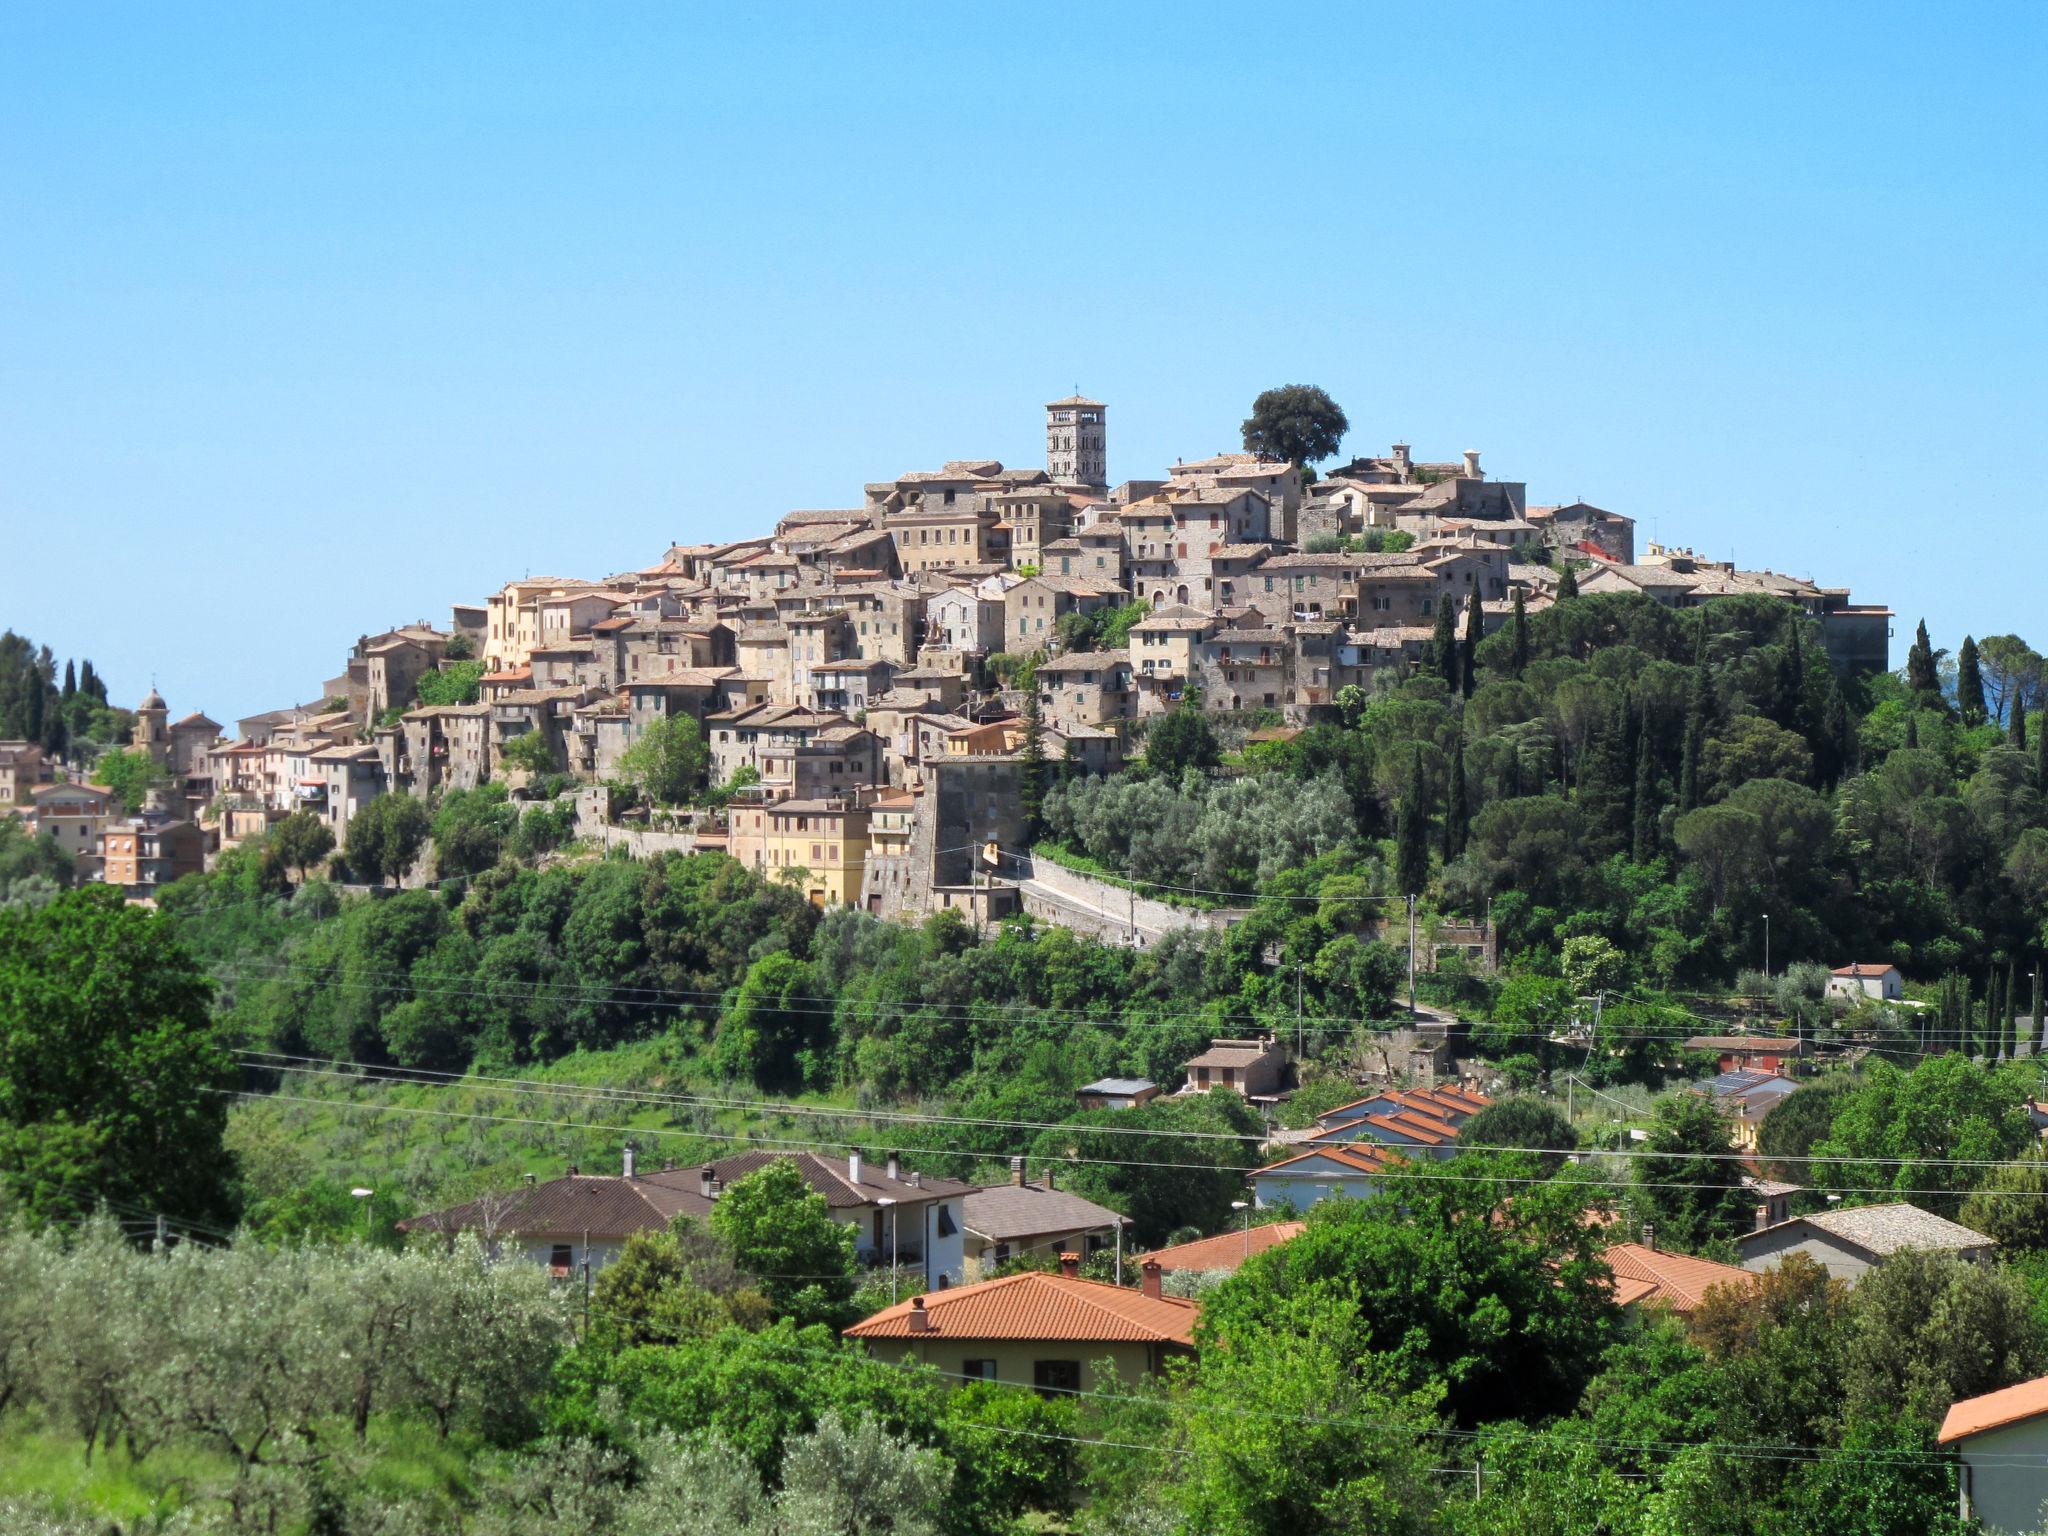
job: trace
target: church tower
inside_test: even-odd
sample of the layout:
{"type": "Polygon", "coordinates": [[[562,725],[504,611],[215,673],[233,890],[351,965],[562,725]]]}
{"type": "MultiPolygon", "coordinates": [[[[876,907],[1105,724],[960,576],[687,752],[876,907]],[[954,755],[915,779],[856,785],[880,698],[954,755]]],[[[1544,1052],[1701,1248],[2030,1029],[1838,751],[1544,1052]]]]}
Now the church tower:
{"type": "Polygon", "coordinates": [[[1047,473],[1057,483],[1107,488],[1105,405],[1077,394],[1046,405],[1047,473]]]}
{"type": "Polygon", "coordinates": [[[159,692],[153,687],[137,709],[132,745],[145,753],[158,765],[167,762],[169,754],[169,741],[167,729],[168,708],[159,692]]]}

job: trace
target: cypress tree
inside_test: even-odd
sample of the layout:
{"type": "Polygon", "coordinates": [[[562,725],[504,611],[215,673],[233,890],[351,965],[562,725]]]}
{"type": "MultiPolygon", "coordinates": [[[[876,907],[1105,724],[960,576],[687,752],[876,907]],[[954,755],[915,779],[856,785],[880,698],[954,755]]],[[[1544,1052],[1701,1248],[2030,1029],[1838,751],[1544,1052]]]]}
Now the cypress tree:
{"type": "Polygon", "coordinates": [[[1988,715],[1978,648],[1973,637],[1966,636],[1958,653],[1957,690],[1957,706],[1965,725],[1982,724],[1988,715]]]}
{"type": "Polygon", "coordinates": [[[1019,798],[1027,842],[1036,842],[1041,828],[1045,761],[1041,713],[1035,684],[1026,694],[1023,715],[1023,739],[1018,756],[1019,798]]]}
{"type": "Polygon", "coordinates": [[[2015,1019],[2015,1005],[2016,979],[2014,963],[2008,960],[2001,991],[2001,1006],[1999,1019],[2001,1054],[2004,1059],[2011,1060],[2016,1057],[2017,1033],[2015,1019]]]}
{"type": "Polygon", "coordinates": [[[1699,772],[1704,739],[1708,727],[1705,673],[1696,666],[1689,695],[1688,714],[1683,738],[1679,795],[1679,809],[1684,812],[1697,808],[1700,802],[1699,772]]]}
{"type": "Polygon", "coordinates": [[[2048,717],[2044,717],[2043,725],[2037,732],[2035,738],[2036,755],[2034,776],[2036,789],[2044,793],[2048,793],[2048,717]]]}
{"type": "Polygon", "coordinates": [[[1471,596],[1461,653],[1461,673],[1462,691],[1465,697],[1470,698],[1476,688],[1476,651],[1484,633],[1484,618],[1480,595],[1476,589],[1471,596]]]}
{"type": "Polygon", "coordinates": [[[2027,715],[2023,699],[2016,699],[2012,708],[2009,735],[2010,744],[2013,749],[2022,753],[2027,750],[2027,715]]]}
{"type": "Polygon", "coordinates": [[[1558,584],[1556,596],[1559,602],[1579,596],[1579,587],[1575,569],[1567,557],[1563,563],[1563,568],[1558,584]]]}
{"type": "Polygon", "coordinates": [[[1444,848],[1447,862],[1462,853],[1467,838],[1469,821],[1468,792],[1463,736],[1461,732],[1454,744],[1445,816],[1444,848]]]}
{"type": "Polygon", "coordinates": [[[1409,784],[1400,804],[1397,828],[1396,876],[1402,895],[1419,894],[1428,883],[1429,869],[1427,789],[1420,748],[1413,754],[1409,784]]]}
{"type": "Polygon", "coordinates": [[[1511,657],[1510,664],[1513,677],[1519,680],[1528,664],[1530,655],[1529,637],[1524,599],[1524,589],[1518,585],[1513,592],[1511,657]]]}
{"type": "Polygon", "coordinates": [[[1432,639],[1429,643],[1429,665],[1441,675],[1452,692],[1459,689],[1459,654],[1456,627],[1456,603],[1447,595],[1438,602],[1432,639]]]}
{"type": "Polygon", "coordinates": [[[68,659],[65,665],[64,679],[62,687],[62,698],[67,702],[74,697],[77,691],[75,672],[75,663],[68,659]]]}
{"type": "Polygon", "coordinates": [[[1905,747],[1909,749],[1916,749],[1920,746],[1917,723],[1917,710],[1908,713],[1906,728],[1905,747]]]}
{"type": "Polygon", "coordinates": [[[1638,731],[1631,845],[1631,859],[1638,864],[1648,863],[1657,851],[1659,815],[1650,731],[1645,728],[1638,731]]]}
{"type": "Polygon", "coordinates": [[[1832,789],[1846,776],[1855,758],[1855,732],[1840,688],[1831,684],[1823,714],[1816,765],[1824,787],[1832,789]]]}
{"type": "Polygon", "coordinates": [[[1939,708],[1943,706],[1939,684],[1936,655],[1930,643],[1925,623],[1923,618],[1917,623],[1915,638],[1909,649],[1906,666],[1906,684],[1920,707],[1939,708]]]}

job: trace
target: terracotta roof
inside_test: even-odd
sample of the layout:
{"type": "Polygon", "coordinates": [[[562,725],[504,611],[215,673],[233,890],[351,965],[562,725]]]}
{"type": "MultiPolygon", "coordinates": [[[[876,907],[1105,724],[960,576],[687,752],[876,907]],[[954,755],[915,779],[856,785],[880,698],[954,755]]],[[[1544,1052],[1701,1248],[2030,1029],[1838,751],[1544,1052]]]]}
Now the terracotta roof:
{"type": "Polygon", "coordinates": [[[1154,1251],[1145,1257],[1167,1271],[1234,1271],[1245,1258],[1288,1241],[1305,1229],[1305,1222],[1287,1221],[1252,1227],[1248,1231],[1228,1232],[1154,1251]]]}
{"type": "Polygon", "coordinates": [[[1896,970],[1894,966],[1887,964],[1861,963],[1852,963],[1847,965],[1834,968],[1831,972],[1833,976],[1876,979],[1896,970]]]}
{"type": "Polygon", "coordinates": [[[1753,1291],[1761,1279],[1756,1273],[1739,1267],[1655,1249],[1636,1243],[1621,1243],[1610,1246],[1601,1256],[1613,1271],[1617,1282],[1617,1300],[1622,1306],[1638,1300],[1651,1300],[1682,1316],[1694,1311],[1710,1289],[1724,1284],[1753,1291]],[[1623,1281],[1634,1282],[1629,1288],[1637,1294],[1625,1298],[1620,1294],[1623,1281]]]}
{"type": "Polygon", "coordinates": [[[1323,1157],[1365,1173],[1377,1173],[1399,1159],[1394,1151],[1369,1142],[1343,1141],[1326,1143],[1310,1142],[1306,1150],[1252,1172],[1251,1178],[1273,1173],[1311,1157],[1323,1157]]]}
{"type": "Polygon", "coordinates": [[[1308,1145],[1318,1148],[1328,1144],[1350,1144],[1356,1139],[1343,1133],[1361,1127],[1369,1127],[1375,1130],[1408,1137],[1425,1145],[1440,1145],[1456,1141],[1456,1130],[1448,1122],[1435,1120],[1413,1112],[1404,1112],[1396,1114],[1372,1114],[1350,1121],[1311,1140],[1308,1145]]]}
{"type": "Polygon", "coordinates": [[[920,1304],[929,1321],[928,1335],[948,1339],[1102,1343],[1115,1342],[1165,1343],[1191,1347],[1200,1309],[1197,1303],[1177,1298],[1151,1298],[1128,1288],[1053,1274],[1029,1272],[936,1292],[883,1310],[845,1330],[847,1337],[899,1339],[926,1336],[913,1332],[908,1319],[920,1304]]]}
{"type": "Polygon", "coordinates": [[[1772,1053],[1797,1052],[1802,1046],[1798,1038],[1737,1035],[1701,1035],[1689,1038],[1685,1043],[1687,1049],[1735,1051],[1750,1051],[1772,1053]]]}
{"type": "Polygon", "coordinates": [[[1949,1408],[1939,1432],[1938,1443],[1945,1444],[2007,1425],[2038,1417],[2048,1412],[2048,1377],[2042,1377],[1993,1392],[1955,1402],[1949,1408]]]}

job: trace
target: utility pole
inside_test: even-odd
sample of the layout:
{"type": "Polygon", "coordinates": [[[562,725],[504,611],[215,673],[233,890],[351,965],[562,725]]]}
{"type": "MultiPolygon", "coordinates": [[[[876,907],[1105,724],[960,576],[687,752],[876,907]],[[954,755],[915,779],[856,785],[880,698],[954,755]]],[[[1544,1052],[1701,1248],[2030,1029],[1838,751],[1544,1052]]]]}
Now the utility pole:
{"type": "Polygon", "coordinates": [[[1770,933],[1770,916],[1766,911],[1763,915],[1763,948],[1764,974],[1767,983],[1771,975],[1770,933]]]}
{"type": "Polygon", "coordinates": [[[1137,931],[1135,921],[1135,887],[1134,878],[1127,869],[1126,874],[1129,911],[1129,941],[1133,949],[1138,947],[1137,931]]]}

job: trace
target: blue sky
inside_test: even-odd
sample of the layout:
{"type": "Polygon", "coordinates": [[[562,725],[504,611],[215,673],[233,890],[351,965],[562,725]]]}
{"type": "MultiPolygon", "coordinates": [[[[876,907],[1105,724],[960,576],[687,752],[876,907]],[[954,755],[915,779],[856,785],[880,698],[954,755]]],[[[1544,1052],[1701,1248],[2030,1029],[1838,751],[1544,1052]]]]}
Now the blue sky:
{"type": "Polygon", "coordinates": [[[1356,451],[1404,438],[1432,459],[1472,447],[1541,502],[1581,496],[1638,517],[1640,534],[1843,585],[1900,610],[1895,661],[1922,612],[1941,643],[2014,629],[2045,646],[2035,469],[2044,411],[2048,9],[2032,6],[999,6],[557,7],[18,5],[0,10],[0,623],[95,662],[128,701],[157,678],[173,707],[232,717],[310,696],[359,633],[428,616],[526,573],[599,574],[652,562],[668,544],[761,530],[785,508],[852,504],[863,481],[969,454],[1042,462],[1041,403],[1076,386],[1109,402],[1113,478],[1227,447],[1259,388],[1319,382],[1348,409],[1356,451]]]}

